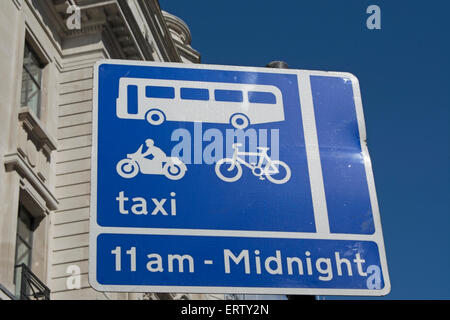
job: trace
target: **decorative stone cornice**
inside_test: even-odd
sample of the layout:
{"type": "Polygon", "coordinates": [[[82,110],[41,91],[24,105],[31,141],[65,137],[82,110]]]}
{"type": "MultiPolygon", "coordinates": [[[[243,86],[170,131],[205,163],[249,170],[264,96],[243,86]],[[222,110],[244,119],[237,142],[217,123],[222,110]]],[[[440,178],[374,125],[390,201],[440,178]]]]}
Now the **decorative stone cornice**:
{"type": "Polygon", "coordinates": [[[57,143],[44,128],[40,122],[34,114],[29,107],[22,107],[19,112],[18,116],[19,120],[23,127],[29,135],[30,139],[36,142],[38,148],[41,147],[45,152],[48,157],[52,151],[57,149],[57,143]]]}
{"type": "Polygon", "coordinates": [[[158,54],[163,61],[172,62],[181,62],[185,60],[196,63],[200,62],[200,54],[190,47],[191,39],[191,34],[186,23],[172,14],[162,11],[157,0],[136,0],[143,14],[143,21],[138,21],[130,9],[129,0],[48,0],[38,2],[43,11],[43,16],[48,17],[47,22],[51,27],[51,32],[57,35],[53,40],[58,51],[64,56],[64,41],[100,33],[103,34],[110,58],[154,61],[155,57],[155,45],[158,49],[158,54]],[[81,22],[80,29],[69,29],[66,23],[71,15],[67,11],[69,5],[76,5],[80,10],[81,22]],[[146,34],[142,31],[140,26],[142,22],[146,23],[154,37],[154,41],[149,41],[146,34]]]}
{"type": "Polygon", "coordinates": [[[83,26],[83,28],[81,29],[66,30],[63,36],[67,39],[85,36],[91,34],[102,32],[103,28],[104,28],[103,24],[94,24],[96,25],[83,26]]]}
{"type": "Polygon", "coordinates": [[[109,48],[113,50],[111,54],[113,58],[141,60],[151,58],[151,51],[150,44],[142,43],[138,40],[141,35],[134,33],[132,17],[123,12],[121,1],[115,0],[91,1],[82,1],[80,0],[72,1],[80,10],[81,23],[80,24],[81,29],[69,29],[66,24],[69,14],[67,14],[68,2],[63,2],[60,0],[52,0],[53,4],[50,9],[52,10],[60,28],[59,33],[63,41],[100,33],[106,35],[109,48]]]}
{"type": "Polygon", "coordinates": [[[189,29],[187,25],[183,20],[178,17],[167,12],[162,10],[162,13],[168,28],[171,32],[175,32],[179,37],[185,45],[190,45],[192,40],[192,37],[189,29]]]}
{"type": "Polygon", "coordinates": [[[26,200],[36,204],[36,208],[40,207],[39,214],[41,216],[50,211],[57,209],[58,205],[56,198],[47,186],[49,175],[49,167],[51,159],[51,152],[57,149],[57,145],[55,141],[44,128],[38,119],[28,107],[22,107],[18,114],[18,144],[16,150],[4,156],[4,165],[7,172],[15,171],[21,178],[21,189],[26,200]]]}
{"type": "Polygon", "coordinates": [[[4,159],[4,165],[7,172],[16,171],[20,177],[25,178],[30,184],[44,200],[49,211],[50,210],[57,210],[59,203],[55,197],[45,185],[37,176],[33,170],[25,160],[20,153],[13,153],[5,156],[4,159]]]}
{"type": "Polygon", "coordinates": [[[168,29],[171,32],[172,40],[177,48],[179,54],[191,62],[196,63],[200,63],[200,54],[194,49],[191,46],[192,37],[189,28],[185,22],[180,18],[165,11],[161,11],[168,29]]]}

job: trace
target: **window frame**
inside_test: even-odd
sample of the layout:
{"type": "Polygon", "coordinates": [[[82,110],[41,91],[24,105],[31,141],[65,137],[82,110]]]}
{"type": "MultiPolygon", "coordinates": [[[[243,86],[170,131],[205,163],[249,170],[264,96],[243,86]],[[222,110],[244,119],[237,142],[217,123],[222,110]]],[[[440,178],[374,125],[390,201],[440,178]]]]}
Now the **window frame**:
{"type": "Polygon", "coordinates": [[[18,251],[18,239],[25,245],[30,252],[26,265],[31,268],[32,261],[33,247],[34,233],[35,229],[36,221],[35,217],[31,214],[23,204],[19,203],[18,215],[17,216],[18,222],[17,220],[16,237],[15,260],[15,265],[17,265],[18,251]],[[25,224],[25,225],[30,233],[30,240],[26,241],[23,237],[23,235],[19,234],[19,226],[20,220],[25,224]],[[22,214],[26,215],[30,220],[29,225],[23,221],[21,215],[22,214]]]}
{"type": "Polygon", "coordinates": [[[40,55],[36,52],[34,48],[30,42],[26,40],[25,42],[22,66],[21,89],[21,96],[20,101],[21,107],[28,107],[34,112],[38,119],[40,119],[42,114],[42,91],[44,75],[44,71],[46,66],[46,63],[42,61],[40,55]],[[38,91],[36,110],[33,109],[29,104],[30,98],[28,94],[30,87],[29,85],[30,81],[37,87],[38,91]],[[39,70],[39,79],[36,79],[32,72],[26,64],[24,60],[31,58],[34,66],[36,66],[39,70]],[[26,94],[25,100],[27,102],[22,101],[22,96],[24,90],[26,94]],[[28,79],[24,81],[25,73],[28,79]],[[26,86],[24,89],[24,83],[25,82],[26,86]]]}

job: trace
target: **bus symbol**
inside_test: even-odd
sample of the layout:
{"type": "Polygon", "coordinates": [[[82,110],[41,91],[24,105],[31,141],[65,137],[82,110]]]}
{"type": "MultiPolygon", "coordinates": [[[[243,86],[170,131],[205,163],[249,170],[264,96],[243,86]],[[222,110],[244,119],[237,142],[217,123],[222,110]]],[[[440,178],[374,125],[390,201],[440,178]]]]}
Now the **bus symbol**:
{"type": "Polygon", "coordinates": [[[231,124],[235,129],[244,129],[253,124],[257,124],[284,121],[284,114],[282,94],[277,87],[270,85],[244,84],[209,82],[202,82],[135,78],[124,78],[120,78],[119,89],[119,94],[116,105],[116,115],[122,119],[131,119],[144,120],[153,125],[160,125],[166,121],[193,122],[231,124]]]}

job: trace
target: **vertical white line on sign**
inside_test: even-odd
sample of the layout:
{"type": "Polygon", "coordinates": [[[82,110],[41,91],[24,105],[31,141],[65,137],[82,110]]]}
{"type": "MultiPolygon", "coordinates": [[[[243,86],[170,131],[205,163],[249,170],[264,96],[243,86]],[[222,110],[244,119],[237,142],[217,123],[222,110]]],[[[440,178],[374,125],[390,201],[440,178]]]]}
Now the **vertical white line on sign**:
{"type": "Polygon", "coordinates": [[[306,72],[300,71],[298,74],[298,82],[300,93],[301,113],[302,115],[306,150],[310,181],[316,229],[317,233],[322,234],[330,234],[329,223],[323,179],[317,133],[313,101],[310,80],[310,75],[306,72]]]}

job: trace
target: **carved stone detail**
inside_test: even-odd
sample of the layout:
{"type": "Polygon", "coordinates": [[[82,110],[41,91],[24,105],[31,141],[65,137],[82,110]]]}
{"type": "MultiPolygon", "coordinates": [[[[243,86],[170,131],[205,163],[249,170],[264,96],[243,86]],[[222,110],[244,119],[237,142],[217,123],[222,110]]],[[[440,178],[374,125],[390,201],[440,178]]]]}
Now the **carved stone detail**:
{"type": "Polygon", "coordinates": [[[40,179],[45,183],[50,178],[48,177],[51,158],[51,152],[57,148],[53,138],[47,133],[31,110],[27,107],[23,107],[19,113],[19,125],[18,144],[17,151],[26,159],[28,164],[33,168],[40,179]]]}
{"type": "Polygon", "coordinates": [[[57,147],[54,139],[48,134],[32,111],[27,106],[20,110],[18,117],[18,136],[17,149],[4,157],[4,164],[7,172],[16,171],[21,178],[21,193],[29,203],[33,202],[37,208],[40,208],[41,216],[50,211],[57,209],[58,202],[53,194],[50,190],[48,183],[50,171],[51,159],[51,154],[57,147]]]}

